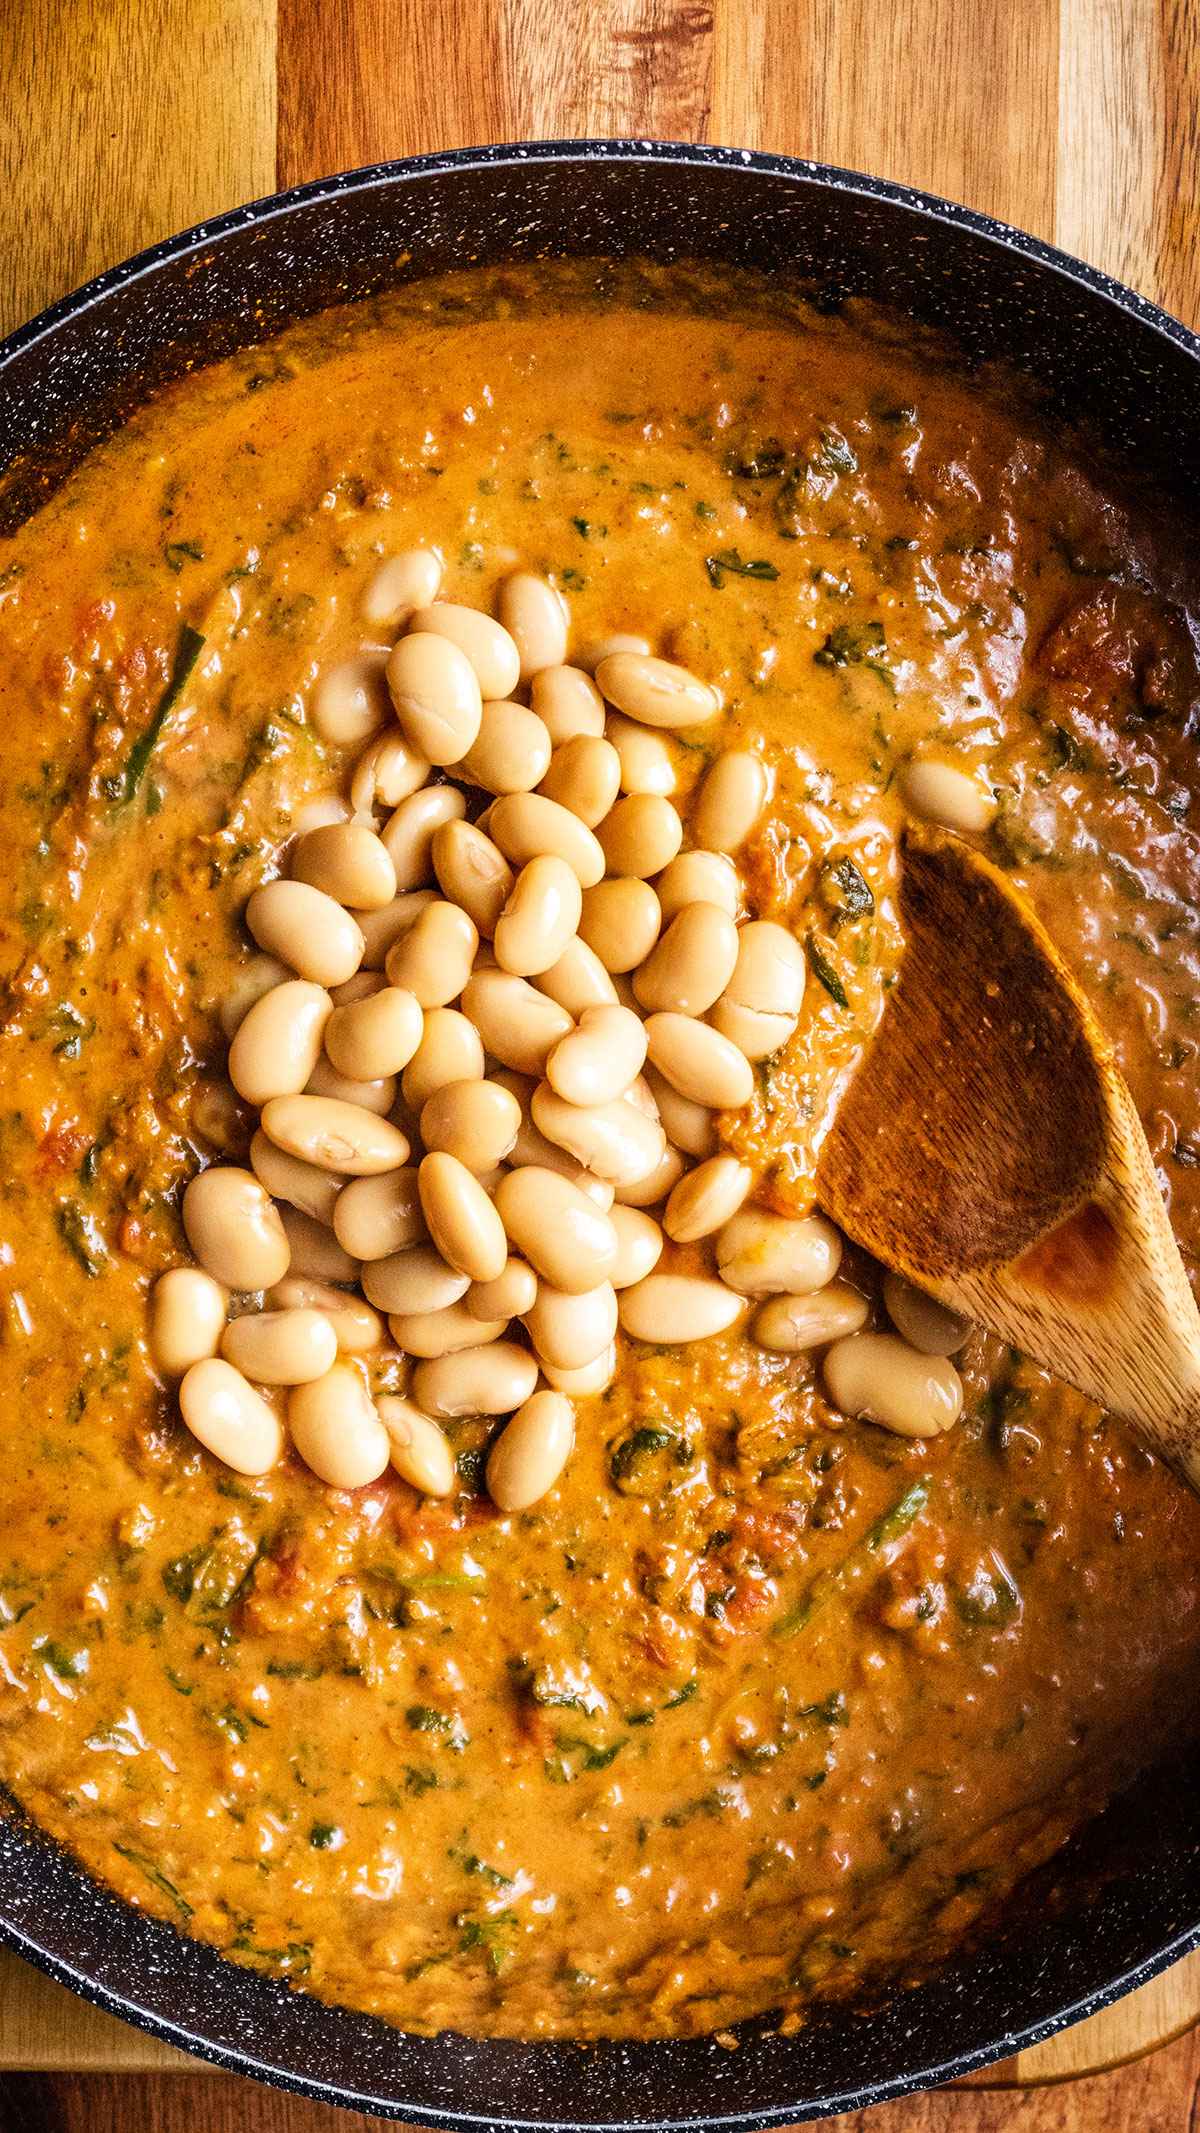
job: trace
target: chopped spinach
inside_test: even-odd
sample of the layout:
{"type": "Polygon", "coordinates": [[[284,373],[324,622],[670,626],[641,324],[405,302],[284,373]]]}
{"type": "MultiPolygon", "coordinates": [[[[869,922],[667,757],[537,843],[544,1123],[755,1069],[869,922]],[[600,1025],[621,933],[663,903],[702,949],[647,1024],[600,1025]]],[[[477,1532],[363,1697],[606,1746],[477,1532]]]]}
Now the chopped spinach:
{"type": "Polygon", "coordinates": [[[185,622],[181,628],[170,679],[147,726],[130,751],[123,781],[123,800],[128,806],[136,796],[158,741],[190,677],[205,643],[204,636],[185,622]]]}
{"type": "Polygon", "coordinates": [[[736,548],[729,548],[704,558],[704,566],[710,583],[716,590],[723,587],[726,575],[734,575],[765,582],[775,582],[780,576],[778,568],[767,559],[743,559],[736,548]]]}

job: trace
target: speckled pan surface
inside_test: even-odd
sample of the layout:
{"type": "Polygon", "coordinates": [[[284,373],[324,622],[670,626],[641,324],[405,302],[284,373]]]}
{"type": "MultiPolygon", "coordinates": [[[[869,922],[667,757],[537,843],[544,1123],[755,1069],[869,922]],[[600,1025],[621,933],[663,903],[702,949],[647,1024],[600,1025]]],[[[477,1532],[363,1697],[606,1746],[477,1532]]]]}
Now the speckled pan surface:
{"type": "MultiPolygon", "coordinates": [[[[720,260],[788,275],[828,296],[862,292],[954,335],[969,362],[1013,362],[1043,387],[1054,419],[1086,426],[1132,469],[1193,493],[1200,470],[1200,340],[1127,290],[1028,237],[924,195],[814,164],[658,143],[580,141],[472,150],[351,173],[242,209],[127,262],[54,307],[0,346],[0,524],[20,520],[52,481],[156,383],[334,300],[446,268],[566,253],[720,260]]],[[[410,2037],[300,1996],[139,1915],[90,1881],[15,1815],[0,1816],[0,1938],[90,1998],[175,2043],[262,2078],[421,2125],[508,2127],[762,2127],[816,2118],[946,2079],[1038,2040],[1142,1981],[1200,1940],[1200,1761],[1154,1774],[1033,1880],[987,1944],[881,2008],[825,2014],[791,2039],[750,2025],[735,2052],[708,2041],[589,2047],[410,2037]]]]}

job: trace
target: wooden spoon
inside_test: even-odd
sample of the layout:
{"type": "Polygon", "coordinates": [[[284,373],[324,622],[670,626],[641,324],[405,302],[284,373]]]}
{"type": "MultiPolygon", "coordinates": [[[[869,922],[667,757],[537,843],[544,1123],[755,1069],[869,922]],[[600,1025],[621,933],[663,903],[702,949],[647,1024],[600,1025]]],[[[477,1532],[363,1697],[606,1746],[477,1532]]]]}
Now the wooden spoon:
{"type": "Polygon", "coordinates": [[[1040,922],[1003,874],[963,842],[941,830],[907,830],[900,900],[908,944],[884,1016],[823,1144],[816,1177],[819,1201],[852,1239],[935,1297],[989,1329],[1142,1430],[1155,1447],[1200,1493],[1200,1322],[1131,1095],[1096,1018],[1040,922]]]}

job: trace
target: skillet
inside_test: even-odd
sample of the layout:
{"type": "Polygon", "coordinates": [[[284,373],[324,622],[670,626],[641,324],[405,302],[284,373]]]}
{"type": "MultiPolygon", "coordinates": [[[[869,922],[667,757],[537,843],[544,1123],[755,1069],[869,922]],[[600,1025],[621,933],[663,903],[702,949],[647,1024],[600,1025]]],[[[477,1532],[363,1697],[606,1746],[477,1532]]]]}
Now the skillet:
{"type": "MultiPolygon", "coordinates": [[[[330,303],[454,267],[557,255],[700,259],[762,269],[808,286],[824,304],[858,293],[952,336],[967,364],[1013,366],[1033,383],[1053,424],[1079,427],[1128,474],[1184,498],[1200,476],[1200,339],[1127,289],[1027,236],[927,195],[813,163],[661,143],[587,141],[485,148],[379,166],[317,183],[237,210],[113,269],[0,344],[0,528],[16,525],[80,457],[157,385],[330,303]]],[[[1026,1885],[983,1941],[921,1984],[868,2007],[830,2009],[786,2039],[764,2022],[743,2025],[736,2051],[706,2039],[590,2046],[404,2036],[371,2018],[328,2007],[233,1965],[99,1888],[14,1811],[0,1814],[0,1939],[89,1999],[171,2042],[237,2070],[333,2102],[431,2127],[764,2128],[858,2108],[951,2078],[1039,2040],[1140,1984],[1200,1941],[1200,1749],[1147,1776],[1026,1885]]]]}

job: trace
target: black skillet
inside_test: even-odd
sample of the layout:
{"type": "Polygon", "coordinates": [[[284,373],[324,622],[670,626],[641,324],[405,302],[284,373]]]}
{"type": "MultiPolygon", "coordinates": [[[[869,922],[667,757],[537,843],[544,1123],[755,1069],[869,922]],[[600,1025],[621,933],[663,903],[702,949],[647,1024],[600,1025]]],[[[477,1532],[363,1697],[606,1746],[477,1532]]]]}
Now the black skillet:
{"type": "MultiPolygon", "coordinates": [[[[367,293],[405,275],[554,254],[717,260],[761,268],[816,287],[826,303],[859,292],[952,334],[969,364],[1003,358],[1040,386],[1052,421],[1085,425],[1118,462],[1184,497],[1200,477],[1200,339],[1125,288],[1023,234],[926,195],[823,166],[721,149],[627,142],[581,142],[472,150],[367,169],[250,205],[139,256],[63,300],[0,347],[0,525],[16,523],[65,469],[153,386],[200,359],[246,344],[333,300],[367,293]]],[[[872,2009],[829,2012],[786,2040],[749,2023],[735,2052],[705,2040],[593,2047],[407,2037],[372,2019],[332,2009],[240,1968],[119,1902],[13,1814],[0,1815],[0,1939],[86,1997],[171,2042],[235,2069],[326,2099],[425,2125],[578,2128],[766,2127],[853,2109],[955,2076],[1041,2039],[1135,1987],[1200,1941],[1200,1755],[1153,1773],[1023,1889],[985,1945],[872,2009]]]]}

